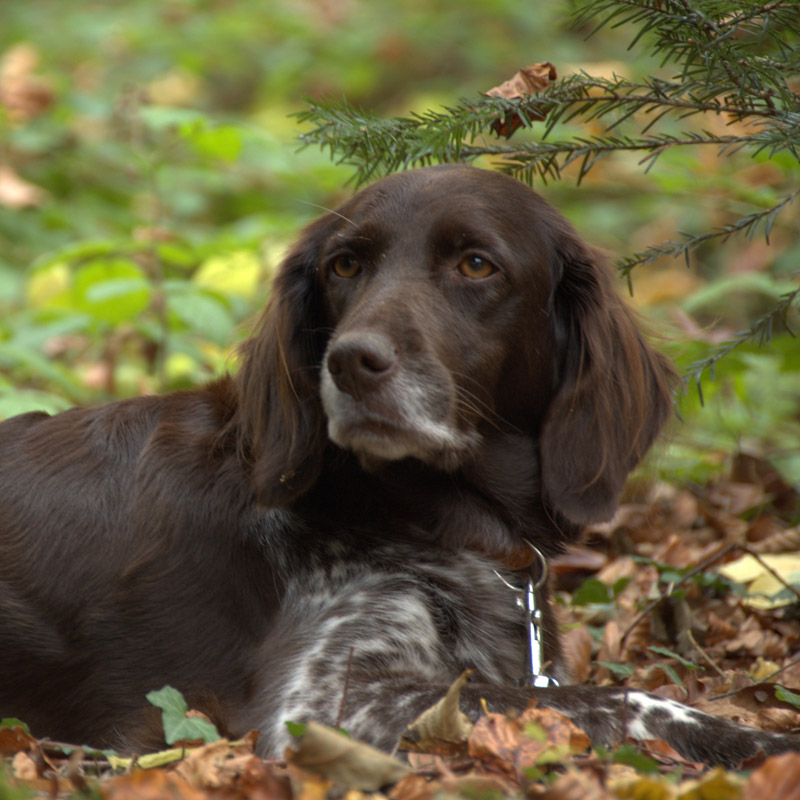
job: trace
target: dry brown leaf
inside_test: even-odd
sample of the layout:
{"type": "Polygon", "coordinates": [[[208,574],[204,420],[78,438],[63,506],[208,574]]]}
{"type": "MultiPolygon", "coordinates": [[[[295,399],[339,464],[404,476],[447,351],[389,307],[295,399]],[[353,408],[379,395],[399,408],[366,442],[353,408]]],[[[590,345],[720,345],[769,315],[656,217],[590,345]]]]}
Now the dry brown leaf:
{"type": "Polygon", "coordinates": [[[744,483],[738,483],[731,481],[726,481],[711,488],[705,495],[705,500],[715,508],[734,516],[738,516],[757,507],[765,502],[765,490],[760,484],[744,483]]]}
{"type": "Polygon", "coordinates": [[[758,769],[752,773],[744,788],[742,795],[742,800],[796,800],[800,795],[800,753],[787,753],[767,759],[758,769]]]}
{"type": "Polygon", "coordinates": [[[250,760],[255,759],[251,743],[232,743],[225,739],[220,740],[192,749],[176,766],[175,771],[196,786],[211,787],[218,787],[228,783],[235,777],[246,772],[250,765],[250,760]]]}
{"type": "Polygon", "coordinates": [[[592,658],[591,660],[593,641],[591,635],[585,625],[571,628],[564,633],[561,640],[564,662],[569,676],[574,683],[583,683],[587,681],[590,675],[592,667],[592,658]]]}
{"type": "Polygon", "coordinates": [[[413,774],[409,774],[396,783],[389,792],[389,797],[393,800],[430,800],[440,789],[438,781],[432,781],[421,775],[413,774]]]}
{"type": "Polygon", "coordinates": [[[567,773],[560,776],[541,793],[535,796],[541,800],[613,800],[616,796],[605,789],[601,784],[597,776],[587,771],[582,771],[575,769],[570,769],[567,773]]]}
{"type": "Polygon", "coordinates": [[[800,712],[790,704],[778,699],[776,695],[776,684],[763,683],[755,685],[748,685],[731,694],[715,699],[702,698],[692,705],[701,711],[757,728],[785,731],[800,724],[800,712]]]}
{"type": "Polygon", "coordinates": [[[11,755],[23,750],[27,750],[36,745],[36,740],[31,736],[20,726],[0,728],[0,755],[11,755]]]}
{"type": "Polygon", "coordinates": [[[582,752],[590,747],[590,740],[584,731],[573,723],[570,719],[559,712],[552,709],[532,707],[527,709],[520,718],[520,722],[524,725],[532,724],[545,731],[547,741],[551,748],[572,752],[582,752]]]}
{"type": "Polygon", "coordinates": [[[535,764],[537,759],[547,747],[547,741],[537,741],[523,733],[519,719],[513,719],[501,714],[489,714],[480,718],[474,727],[469,739],[469,753],[491,771],[506,774],[513,778],[518,776],[521,765],[529,766],[535,764]]]}
{"type": "Polygon", "coordinates": [[[545,88],[557,78],[556,68],[549,62],[540,62],[521,69],[508,80],[486,92],[486,96],[502,97],[510,99],[522,98],[537,93],[545,88]]]}
{"type": "Polygon", "coordinates": [[[596,572],[604,567],[608,561],[607,555],[583,545],[574,545],[567,548],[565,553],[552,559],[550,563],[550,570],[553,575],[576,572],[596,572]]]}
{"type": "MultiPolygon", "coordinates": [[[[766,537],[762,537],[749,546],[756,552],[768,554],[792,552],[800,550],[800,526],[783,529],[779,527],[773,522],[769,533],[766,537]]],[[[750,533],[753,528],[752,524],[747,536],[749,541],[753,542],[750,533]]]]}
{"type": "MultiPolygon", "coordinates": [[[[510,79],[486,92],[486,96],[513,99],[522,98],[540,92],[557,78],[556,68],[549,62],[541,62],[521,69],[510,79]]],[[[523,121],[518,114],[511,114],[500,120],[496,120],[491,127],[498,136],[504,136],[508,138],[523,125],[523,121]]],[[[534,120],[543,120],[545,116],[531,113],[530,118],[534,120]]]]}
{"type": "Polygon", "coordinates": [[[116,777],[102,784],[102,793],[105,800],[163,800],[167,798],[174,800],[207,800],[204,792],[191,786],[184,778],[174,773],[161,770],[137,770],[130,774],[116,777]]]}
{"type": "Polygon", "coordinates": [[[25,752],[17,752],[12,761],[12,770],[15,777],[21,780],[30,781],[37,779],[39,776],[36,764],[32,758],[25,752]]]}
{"type": "Polygon", "coordinates": [[[353,740],[334,730],[314,722],[309,722],[297,748],[289,748],[286,753],[287,761],[347,787],[369,791],[374,791],[386,785],[394,783],[409,772],[408,766],[367,744],[353,740]]]}
{"type": "Polygon", "coordinates": [[[401,749],[425,752],[439,752],[443,744],[447,750],[447,743],[462,743],[466,741],[472,729],[472,724],[469,719],[459,708],[461,691],[468,681],[471,671],[467,670],[454,681],[443,698],[430,708],[425,710],[416,720],[409,725],[401,740],[401,749]]]}

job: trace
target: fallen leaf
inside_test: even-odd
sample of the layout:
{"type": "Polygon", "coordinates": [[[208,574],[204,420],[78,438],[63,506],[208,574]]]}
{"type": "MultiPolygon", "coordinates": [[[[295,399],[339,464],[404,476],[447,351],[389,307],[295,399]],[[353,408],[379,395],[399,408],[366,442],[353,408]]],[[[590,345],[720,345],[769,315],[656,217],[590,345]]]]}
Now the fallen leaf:
{"type": "Polygon", "coordinates": [[[312,721],[308,723],[297,749],[287,748],[286,758],[289,762],[349,788],[374,791],[399,780],[410,771],[408,766],[367,744],[355,741],[332,729],[312,721]]]}
{"type": "MultiPolygon", "coordinates": [[[[539,800],[615,800],[616,796],[603,787],[596,775],[586,772],[571,769],[568,773],[560,776],[544,791],[536,796],[539,800]]],[[[657,795],[646,795],[647,800],[658,800],[657,795]]]]}
{"type": "Polygon", "coordinates": [[[20,725],[14,725],[9,727],[0,727],[0,755],[11,755],[20,751],[29,749],[36,744],[36,740],[20,725]]]}
{"type": "Polygon", "coordinates": [[[257,760],[250,745],[241,743],[233,744],[226,740],[220,740],[189,751],[174,770],[196,786],[211,787],[219,787],[230,782],[234,777],[245,772],[249,768],[251,759],[257,760]]]}
{"type": "Polygon", "coordinates": [[[758,769],[752,773],[743,790],[741,800],[796,800],[800,795],[800,753],[787,753],[767,759],[758,769]]]}
{"type": "Polygon", "coordinates": [[[534,708],[526,710],[518,719],[499,714],[488,714],[478,720],[469,739],[469,754],[490,770],[516,778],[524,768],[547,764],[562,760],[569,754],[586,750],[591,745],[588,736],[565,716],[555,710],[534,708]]]}
{"type": "Polygon", "coordinates": [[[592,667],[592,662],[591,658],[593,642],[591,635],[585,626],[571,627],[562,636],[561,642],[564,660],[568,674],[574,683],[583,683],[587,681],[590,675],[592,667]]]}
{"type": "MultiPolygon", "coordinates": [[[[513,77],[484,93],[488,96],[510,99],[519,99],[538,93],[556,80],[557,74],[555,66],[549,62],[541,62],[519,70],[513,77]]],[[[525,124],[519,114],[513,113],[500,120],[496,120],[491,127],[498,136],[504,136],[508,139],[518,129],[525,124]]],[[[528,112],[529,118],[533,120],[544,120],[545,116],[532,112],[528,112]]]]}
{"type": "Polygon", "coordinates": [[[780,576],[783,582],[766,569],[757,559],[750,555],[746,555],[739,559],[719,567],[718,572],[732,581],[748,585],[747,595],[741,600],[746,604],[761,609],[773,609],[792,604],[797,602],[797,597],[784,584],[800,586],[800,553],[782,553],[780,554],[766,554],[760,557],[764,564],[780,576]]]}
{"type": "Polygon", "coordinates": [[[451,686],[444,697],[433,706],[425,711],[409,725],[401,740],[401,749],[425,752],[438,752],[442,743],[465,742],[473,728],[469,719],[459,708],[461,692],[471,673],[468,669],[451,686]]]}
{"type": "Polygon", "coordinates": [[[18,751],[12,760],[12,768],[14,776],[21,780],[31,781],[38,778],[38,771],[35,763],[31,757],[26,753],[18,751]]]}
{"type": "MultiPolygon", "coordinates": [[[[735,774],[726,772],[721,768],[717,768],[696,780],[688,781],[680,785],[678,797],[682,800],[741,800],[743,780],[735,774]]],[[[769,793],[763,796],[774,800],[773,796],[769,793]]]]}
{"type": "Polygon", "coordinates": [[[206,800],[206,795],[201,791],[194,788],[182,777],[170,772],[154,770],[137,770],[127,775],[115,777],[104,783],[102,795],[105,800],[163,800],[168,797],[174,800],[206,800]]]}

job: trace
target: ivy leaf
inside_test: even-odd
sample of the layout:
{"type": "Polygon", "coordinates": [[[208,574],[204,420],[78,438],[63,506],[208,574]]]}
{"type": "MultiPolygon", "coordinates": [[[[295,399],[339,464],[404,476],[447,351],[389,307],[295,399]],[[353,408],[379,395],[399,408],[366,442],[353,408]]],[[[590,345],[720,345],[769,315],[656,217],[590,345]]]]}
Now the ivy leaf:
{"type": "Polygon", "coordinates": [[[190,741],[201,740],[207,743],[219,740],[221,737],[214,725],[204,718],[187,716],[188,706],[181,693],[172,687],[168,685],[157,691],[152,691],[145,696],[152,705],[162,709],[162,719],[166,743],[171,744],[181,741],[190,741]]]}

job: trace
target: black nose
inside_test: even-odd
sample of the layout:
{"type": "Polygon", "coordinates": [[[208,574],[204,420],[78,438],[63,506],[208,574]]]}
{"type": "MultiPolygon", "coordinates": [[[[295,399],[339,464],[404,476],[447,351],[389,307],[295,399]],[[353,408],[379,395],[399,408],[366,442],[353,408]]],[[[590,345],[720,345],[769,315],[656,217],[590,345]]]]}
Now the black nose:
{"type": "Polygon", "coordinates": [[[352,332],[341,335],[330,349],[327,358],[327,368],[336,385],[340,390],[349,394],[358,399],[364,394],[374,390],[391,375],[398,359],[398,354],[390,342],[380,334],[352,332]]]}

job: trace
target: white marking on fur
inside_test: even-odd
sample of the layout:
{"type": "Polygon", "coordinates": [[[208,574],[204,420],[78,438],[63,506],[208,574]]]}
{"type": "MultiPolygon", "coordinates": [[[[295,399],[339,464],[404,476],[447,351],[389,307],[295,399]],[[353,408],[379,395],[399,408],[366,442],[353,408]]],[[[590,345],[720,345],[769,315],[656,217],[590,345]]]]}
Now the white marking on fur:
{"type": "Polygon", "coordinates": [[[422,381],[403,373],[391,379],[391,384],[383,389],[390,394],[394,420],[370,411],[367,404],[338,389],[326,368],[322,369],[321,397],[328,420],[328,436],[333,442],[354,452],[385,460],[398,460],[408,457],[423,459],[442,450],[463,450],[473,443],[474,436],[463,433],[454,428],[451,422],[436,419],[432,412],[430,394],[422,381]],[[358,428],[359,422],[371,422],[391,427],[390,433],[378,433],[358,428]]]}
{"type": "Polygon", "coordinates": [[[659,712],[670,718],[668,721],[688,725],[696,725],[700,723],[699,717],[700,713],[676,701],[662,698],[638,691],[631,691],[624,694],[624,699],[635,711],[627,721],[627,736],[641,741],[659,738],[659,734],[655,732],[648,726],[647,717],[653,712],[659,712]]]}

